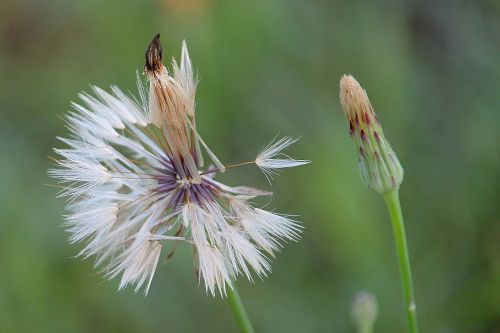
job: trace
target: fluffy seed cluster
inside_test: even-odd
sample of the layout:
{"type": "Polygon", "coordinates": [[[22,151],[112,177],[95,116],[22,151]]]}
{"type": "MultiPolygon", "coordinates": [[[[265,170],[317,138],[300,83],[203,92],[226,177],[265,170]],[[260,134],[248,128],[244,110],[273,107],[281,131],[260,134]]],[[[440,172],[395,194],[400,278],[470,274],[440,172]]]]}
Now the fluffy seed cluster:
{"type": "MultiPolygon", "coordinates": [[[[149,93],[138,76],[139,99],[129,97],[116,87],[111,87],[111,93],[92,86],[93,94],[80,94],[81,104],[73,104],[74,110],[67,117],[67,126],[71,134],[70,138],[59,138],[69,147],[55,150],[59,157],[56,168],[49,170],[49,174],[58,180],[61,190],[58,195],[68,199],[66,223],[71,234],[71,242],[85,241],[86,245],[80,253],[83,258],[96,257],[96,266],[103,266],[108,278],[121,276],[120,289],[134,283],[136,292],[143,286],[146,295],[165,246],[170,248],[165,257],[170,258],[180,241],[193,247],[198,275],[213,296],[218,291],[225,296],[225,290],[240,273],[252,281],[252,270],[259,277],[265,276],[271,269],[269,260],[281,247],[284,241],[298,239],[301,227],[289,217],[251,206],[251,199],[271,193],[243,186],[231,187],[214,180],[216,174],[225,171],[225,167],[202,139],[197,130],[195,118],[195,95],[197,82],[185,42],[183,43],[180,64],[173,60],[171,72],[163,64],[163,53],[158,34],[147,48],[145,71],[149,84],[149,93]],[[203,155],[208,155],[212,165],[204,169],[203,155]]],[[[280,169],[305,164],[309,161],[291,159],[281,152],[297,140],[286,138],[272,142],[262,150],[253,162],[268,176],[280,169]]]]}
{"type": "Polygon", "coordinates": [[[403,169],[397,157],[383,133],[382,128],[374,111],[365,90],[363,89],[355,78],[349,75],[344,75],[340,81],[340,101],[345,114],[349,123],[349,131],[358,149],[358,159],[363,180],[372,190],[382,194],[399,187],[403,179],[403,169]]]}

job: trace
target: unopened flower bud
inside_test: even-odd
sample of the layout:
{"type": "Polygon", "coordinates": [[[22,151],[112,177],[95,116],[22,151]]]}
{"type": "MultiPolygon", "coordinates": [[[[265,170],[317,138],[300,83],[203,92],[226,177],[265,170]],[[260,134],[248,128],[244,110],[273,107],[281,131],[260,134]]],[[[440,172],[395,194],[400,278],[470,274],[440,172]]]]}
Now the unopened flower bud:
{"type": "Polygon", "coordinates": [[[357,329],[359,333],[369,333],[373,332],[373,328],[378,314],[378,305],[375,296],[371,293],[365,291],[361,291],[356,294],[352,307],[351,315],[353,322],[357,329]]]}
{"type": "Polygon", "coordinates": [[[349,75],[344,75],[340,81],[340,101],[345,114],[349,123],[350,134],[356,144],[358,152],[358,159],[363,180],[373,190],[381,194],[398,188],[403,179],[403,169],[396,155],[383,134],[382,128],[372,107],[366,92],[360,85],[355,78],[349,75]]]}

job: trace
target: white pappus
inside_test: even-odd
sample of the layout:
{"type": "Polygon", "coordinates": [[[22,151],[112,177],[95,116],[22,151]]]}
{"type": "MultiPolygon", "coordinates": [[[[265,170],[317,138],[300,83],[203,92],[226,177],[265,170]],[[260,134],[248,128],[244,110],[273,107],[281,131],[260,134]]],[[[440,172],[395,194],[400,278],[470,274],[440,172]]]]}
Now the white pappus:
{"type": "MultiPolygon", "coordinates": [[[[253,207],[249,200],[271,193],[243,186],[231,187],[214,180],[214,176],[229,167],[220,162],[198,133],[195,117],[195,95],[197,82],[185,42],[183,43],[180,64],[173,60],[171,73],[163,64],[163,53],[158,34],[147,48],[145,71],[149,84],[149,92],[142,84],[138,76],[139,100],[128,96],[115,86],[108,92],[92,86],[93,94],[80,94],[81,104],[73,104],[74,109],[66,118],[71,138],[59,138],[68,148],[54,150],[60,157],[56,160],[57,166],[48,173],[58,180],[59,196],[68,198],[66,221],[71,242],[87,242],[79,254],[84,258],[96,257],[96,266],[103,266],[108,278],[121,277],[119,290],[133,283],[137,292],[142,286],[146,295],[163,251],[170,247],[166,257],[170,258],[178,242],[184,242],[193,247],[199,280],[204,282],[207,292],[225,294],[226,286],[230,287],[239,273],[252,280],[252,271],[261,278],[271,270],[270,259],[286,240],[298,240],[301,228],[291,217],[253,207]],[[203,169],[203,154],[209,157],[214,167],[203,169]]],[[[280,153],[296,141],[290,137],[272,141],[253,161],[239,164],[256,164],[269,177],[279,169],[306,164],[306,160],[295,160],[280,153]]]]}

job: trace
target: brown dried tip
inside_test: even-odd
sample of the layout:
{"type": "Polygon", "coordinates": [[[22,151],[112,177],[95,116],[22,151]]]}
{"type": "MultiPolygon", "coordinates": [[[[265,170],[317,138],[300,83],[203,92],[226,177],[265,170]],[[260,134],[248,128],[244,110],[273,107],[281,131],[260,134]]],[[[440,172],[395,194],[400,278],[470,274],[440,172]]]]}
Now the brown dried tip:
{"type": "Polygon", "coordinates": [[[361,86],[357,80],[351,75],[343,75],[340,81],[340,101],[343,109],[347,117],[351,121],[355,121],[356,119],[364,121],[367,113],[373,113],[371,105],[365,90],[361,86]]]}
{"type": "Polygon", "coordinates": [[[146,51],[145,56],[145,61],[146,59],[144,70],[148,72],[156,71],[161,69],[163,65],[163,49],[161,45],[160,38],[160,33],[157,33],[149,45],[146,51]]]}

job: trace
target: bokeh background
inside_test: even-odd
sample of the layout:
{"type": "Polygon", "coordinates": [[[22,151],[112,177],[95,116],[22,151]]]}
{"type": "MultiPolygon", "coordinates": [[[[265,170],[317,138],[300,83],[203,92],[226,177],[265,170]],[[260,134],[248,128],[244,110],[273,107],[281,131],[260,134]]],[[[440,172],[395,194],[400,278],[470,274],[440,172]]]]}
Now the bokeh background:
{"type": "MultiPolygon", "coordinates": [[[[500,32],[500,6],[498,1],[330,1],[326,0],[238,1],[194,0],[121,1],[1,0],[0,9],[0,332],[236,332],[233,320],[224,301],[207,296],[203,287],[198,287],[189,248],[183,246],[170,263],[158,269],[148,298],[129,290],[116,292],[118,281],[107,281],[92,268],[92,262],[72,258],[82,245],[68,245],[66,233],[61,225],[64,201],[55,199],[56,190],[42,184],[52,183],[46,173],[57,137],[67,134],[61,118],[81,90],[88,90],[90,82],[104,87],[115,84],[135,92],[135,72],[142,69],[145,48],[155,33],[161,31],[166,55],[179,56],[182,38],[186,39],[201,79],[196,102],[201,134],[224,162],[246,161],[277,134],[303,137],[290,151],[293,157],[311,159],[312,165],[282,172],[271,188],[276,193],[271,206],[280,212],[299,214],[305,228],[301,242],[287,245],[275,261],[270,278],[251,284],[241,279],[238,286],[258,332],[354,332],[349,313],[354,294],[362,289],[374,292],[380,304],[376,332],[402,332],[406,330],[396,256],[389,221],[381,198],[367,190],[361,182],[354,151],[338,101],[338,80],[343,73],[353,73],[367,90],[385,130],[406,170],[401,190],[414,273],[421,332],[500,332],[500,32]]],[[[253,168],[240,168],[222,175],[225,182],[270,188],[263,176],[253,168]]]]}

